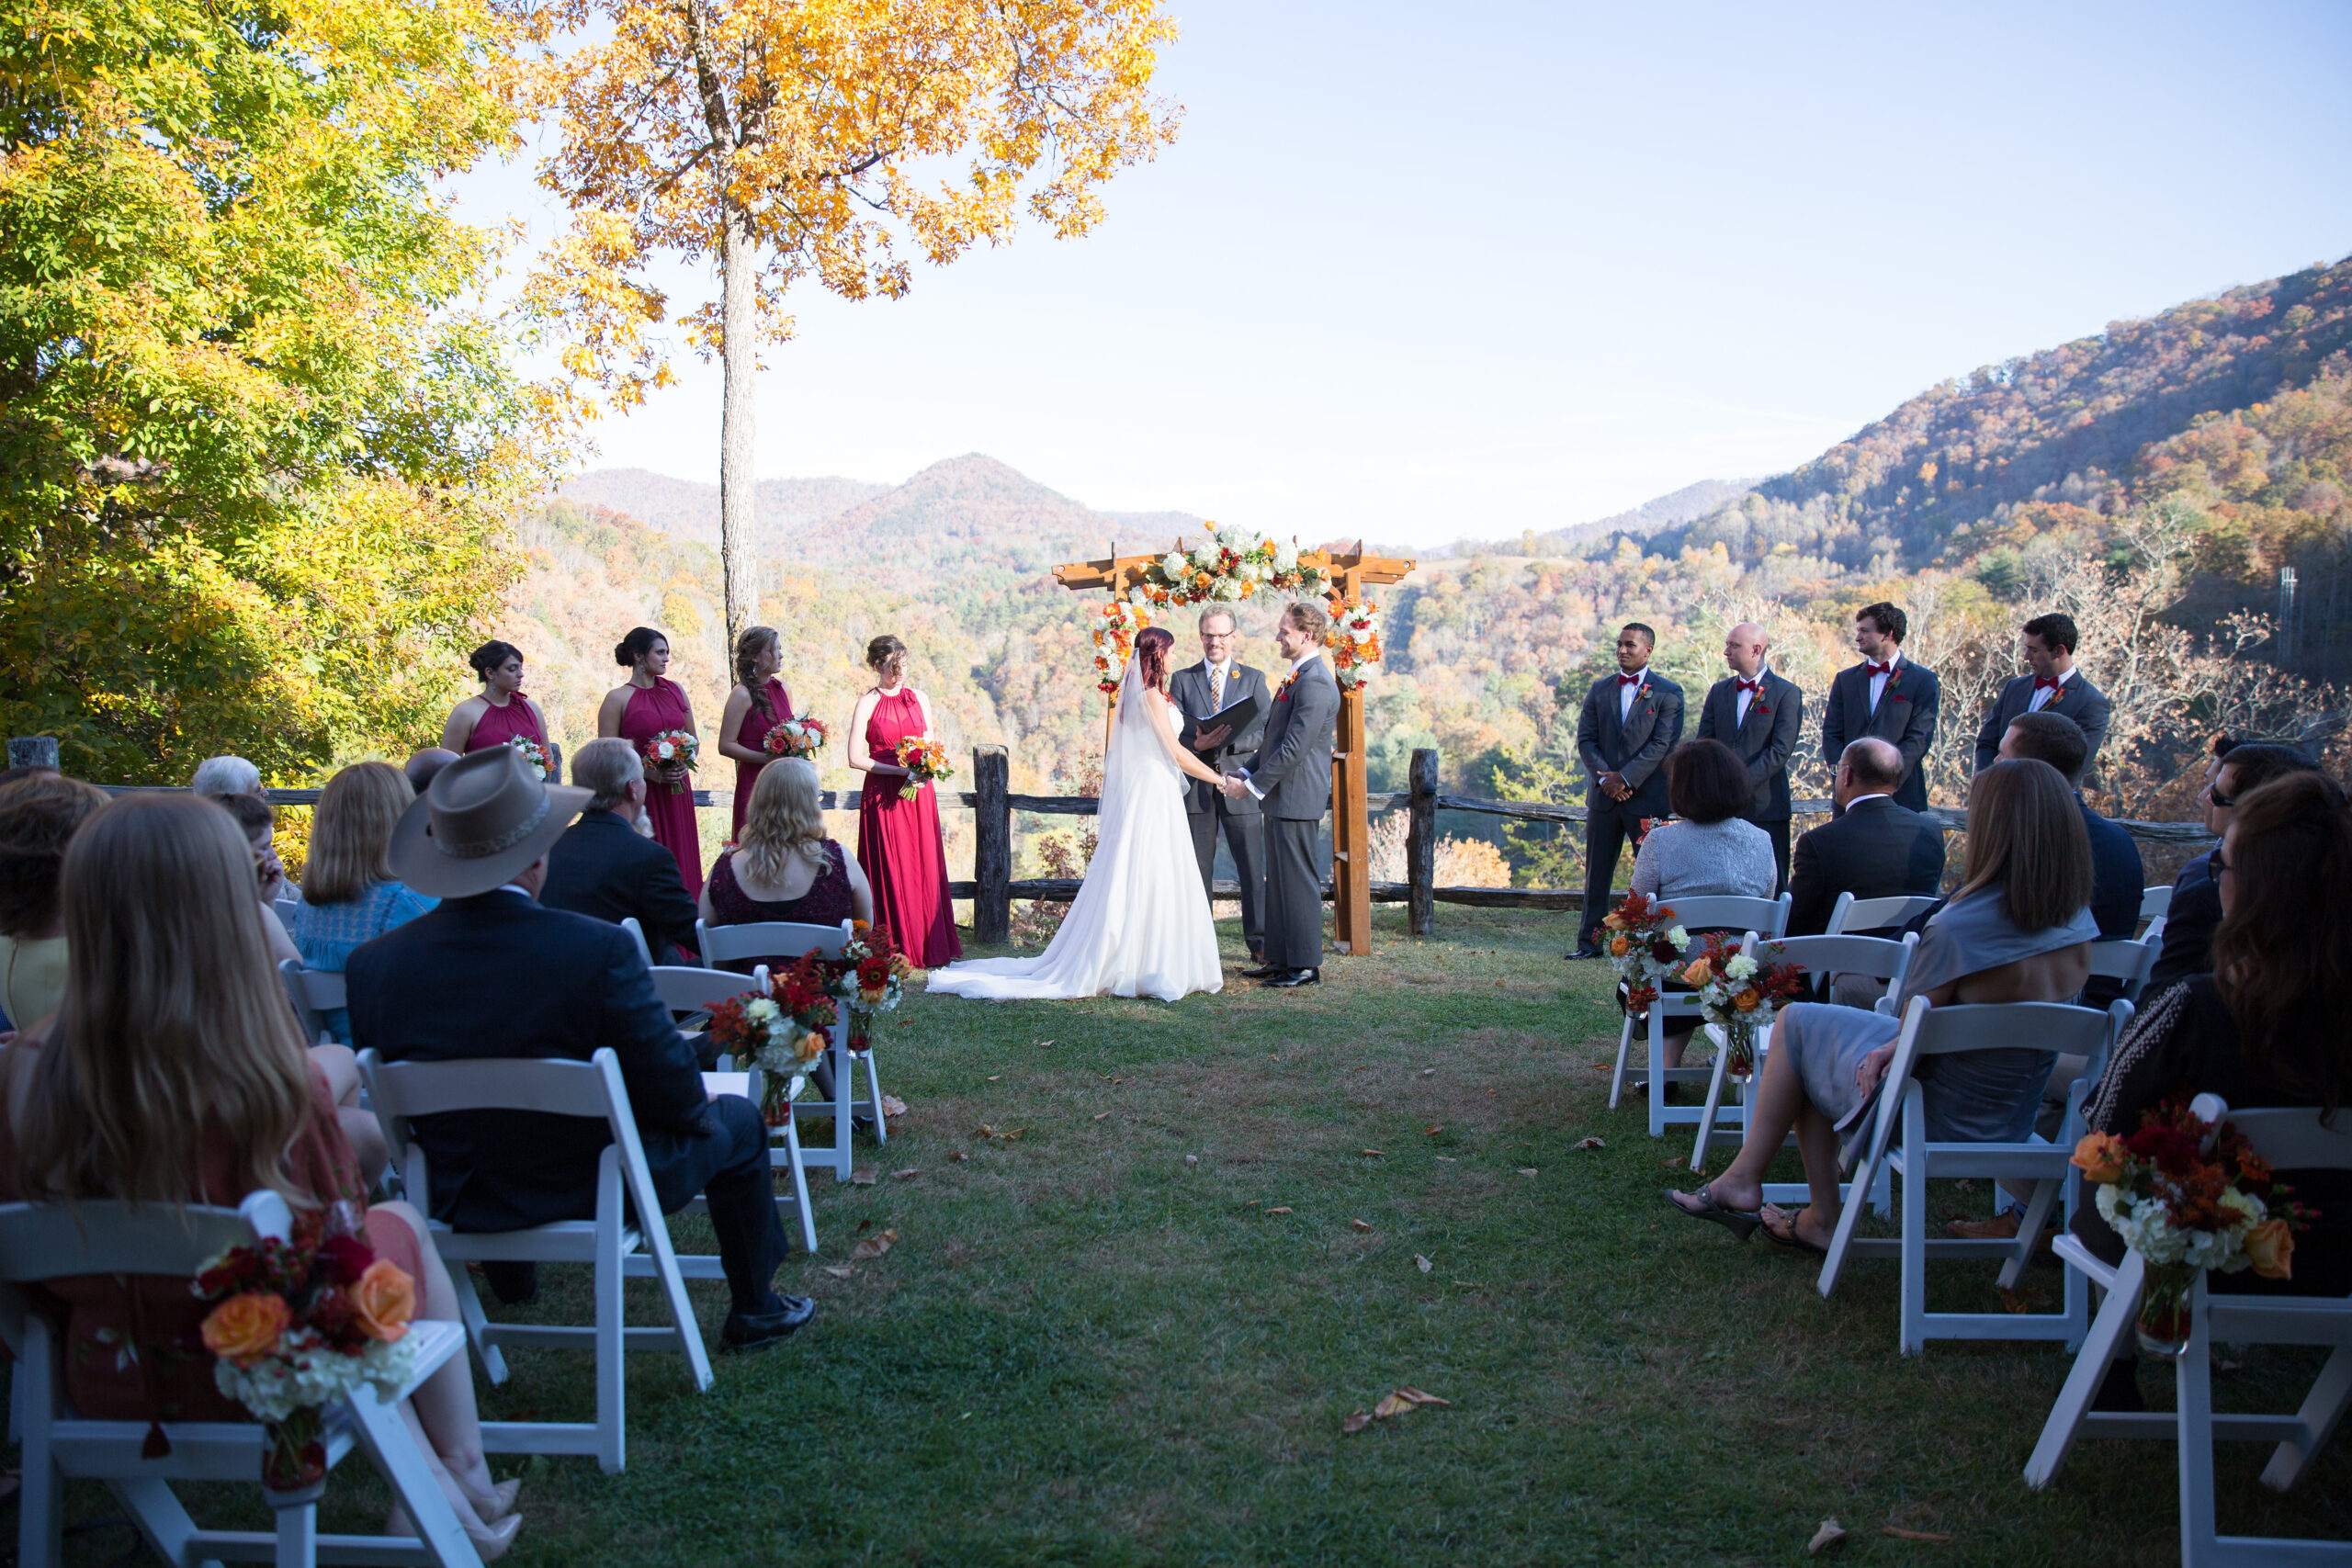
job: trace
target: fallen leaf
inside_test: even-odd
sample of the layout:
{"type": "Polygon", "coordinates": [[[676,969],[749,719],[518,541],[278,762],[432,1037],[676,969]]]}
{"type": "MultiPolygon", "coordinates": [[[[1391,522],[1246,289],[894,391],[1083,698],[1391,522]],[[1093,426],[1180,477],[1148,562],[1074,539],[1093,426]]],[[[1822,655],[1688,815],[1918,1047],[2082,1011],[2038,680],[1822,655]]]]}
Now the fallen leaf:
{"type": "Polygon", "coordinates": [[[1112,1078],[1111,1082],[1114,1085],[1123,1083],[1127,1080],[1121,1077],[1112,1078]]]}
{"type": "Polygon", "coordinates": [[[1433,1268],[1433,1262],[1425,1256],[1416,1254],[1414,1260],[1419,1271],[1425,1274],[1430,1273],[1433,1268]]]}
{"type": "Polygon", "coordinates": [[[1597,1063],[1595,1064],[1588,1064],[1589,1070],[1600,1072],[1610,1072],[1613,1070],[1613,1064],[1597,1063]]]}
{"type": "Polygon", "coordinates": [[[907,1103],[892,1095],[885,1094],[882,1098],[886,1118],[902,1118],[908,1111],[907,1103]]]}
{"type": "Polygon", "coordinates": [[[1360,1155],[1369,1157],[1385,1157],[1382,1151],[1376,1148],[1367,1148],[1360,1149],[1360,1155]]]}
{"type": "Polygon", "coordinates": [[[1450,1282],[1455,1286],[1476,1290],[1486,1289],[1481,1282],[1469,1280],[1455,1280],[1450,1282]]]}
{"type": "Polygon", "coordinates": [[[993,1126],[989,1124],[982,1124],[976,1131],[977,1135],[984,1139],[993,1138],[997,1135],[993,1126]]]}
{"type": "Polygon", "coordinates": [[[989,1075],[986,1081],[1000,1081],[1003,1075],[989,1075]]]}
{"type": "Polygon", "coordinates": [[[1110,1113],[1108,1111],[1103,1112],[1096,1113],[1092,1119],[1098,1122],[1106,1118],[1110,1113]]]}
{"type": "Polygon", "coordinates": [[[856,1231],[861,1234],[872,1228],[875,1222],[870,1218],[859,1220],[856,1231]]]}
{"type": "Polygon", "coordinates": [[[1033,1048],[1041,1049],[1050,1047],[1055,1043],[1051,1039],[1037,1041],[1033,1048]]]}
{"type": "Polygon", "coordinates": [[[874,1185],[876,1179],[876,1175],[870,1171],[854,1172],[851,1179],[853,1185],[863,1186],[874,1185]]]}
{"type": "Polygon", "coordinates": [[[2043,1309],[2050,1303],[2046,1292],[2031,1288],[2020,1292],[2003,1287],[1999,1292],[2005,1311],[2014,1314],[2028,1314],[2043,1309]]]}
{"type": "Polygon", "coordinates": [[[1578,1141],[1573,1147],[1581,1150],[1595,1150],[1606,1148],[1605,1141],[1598,1136],[1588,1136],[1578,1141]]]}
{"type": "Polygon", "coordinates": [[[1458,1159],[1453,1156],[1440,1156],[1435,1157],[1438,1161],[1445,1163],[1458,1163],[1458,1159]]]}
{"type": "Polygon", "coordinates": [[[853,1260],[876,1258],[888,1253],[899,1240],[899,1234],[893,1227],[857,1242],[850,1254],[853,1260]]]}
{"type": "Polygon", "coordinates": [[[1399,1395],[1419,1405],[1431,1405],[1449,1408],[1453,1402],[1411,1386],[1405,1386],[1396,1391],[1399,1395]]]}
{"type": "Polygon", "coordinates": [[[1502,988],[1505,984],[1504,980],[1498,978],[1494,983],[1497,988],[1502,988]]]}
{"type": "MultiPolygon", "coordinates": [[[[1972,1179],[1961,1179],[1954,1182],[1954,1190],[1966,1192],[1976,1190],[1975,1184],[1972,1179]]],[[[1888,1527],[1888,1533],[1893,1533],[1893,1527],[1888,1527]]]]}
{"type": "Polygon", "coordinates": [[[1837,1519],[1831,1517],[1823,1519],[1820,1527],[1807,1544],[1808,1555],[1816,1555],[1824,1550],[1838,1546],[1846,1540],[1847,1532],[1837,1519]]]}
{"type": "Polygon", "coordinates": [[[1532,1178],[1538,1175],[1538,1169],[1534,1168],[1518,1168],[1516,1172],[1523,1177],[1532,1178]]]}
{"type": "Polygon", "coordinates": [[[957,1162],[967,1161],[969,1157],[966,1152],[958,1150],[952,1150],[948,1156],[951,1161],[957,1162]]]}
{"type": "Polygon", "coordinates": [[[845,1279],[854,1275],[855,1270],[853,1265],[842,1265],[840,1266],[823,1266],[820,1271],[837,1279],[845,1279]]]}
{"type": "Polygon", "coordinates": [[[1255,1200],[1250,1200],[1244,1205],[1247,1207],[1255,1207],[1259,1206],[1259,1201],[1255,1200]]]}
{"type": "Polygon", "coordinates": [[[1662,1161],[1664,1168],[1684,1168],[1687,1165],[1687,1159],[1679,1156],[1662,1161]]]}
{"type": "Polygon", "coordinates": [[[1350,1223],[1352,1228],[1359,1231],[1369,1232],[1374,1228],[1367,1223],[1359,1218],[1351,1218],[1350,1223]]]}
{"type": "Polygon", "coordinates": [[[1372,1417],[1360,1408],[1349,1414],[1342,1423],[1343,1435],[1353,1435],[1360,1432],[1370,1425],[1372,1417]]]}
{"type": "Polygon", "coordinates": [[[1425,1130],[1426,1135],[1434,1136],[1442,1131],[1442,1124],[1431,1124],[1425,1130]]]}
{"type": "Polygon", "coordinates": [[[1026,1128],[1023,1127],[1003,1132],[997,1134],[1000,1141],[1016,1141],[1025,1134],[1026,1128]]]}
{"type": "Polygon", "coordinates": [[[920,1168],[908,1168],[892,1172],[894,1179],[911,1179],[921,1174],[920,1168]]]}
{"type": "Polygon", "coordinates": [[[1950,1543],[1956,1540],[1955,1536],[1917,1530],[1888,1525],[1883,1526],[1881,1532],[1883,1536],[1895,1539],[1935,1543],[1950,1543]]]}
{"type": "Polygon", "coordinates": [[[1289,1206],[1275,1206],[1265,1210],[1269,1215],[1281,1214],[1290,1214],[1295,1211],[1289,1206]]]}
{"type": "Polygon", "coordinates": [[[1198,1156],[1188,1154],[1184,1158],[1184,1162],[1189,1166],[1197,1166],[1198,1162],[1198,1156]]]}
{"type": "Polygon", "coordinates": [[[1421,1076],[1427,1077],[1434,1075],[1437,1070],[1434,1066],[1425,1068],[1421,1070],[1421,1076]]]}
{"type": "Polygon", "coordinates": [[[1387,1419],[1410,1411],[1416,1407],[1414,1403],[1399,1394],[1392,1393],[1382,1399],[1375,1407],[1373,1414],[1375,1419],[1387,1419]]]}

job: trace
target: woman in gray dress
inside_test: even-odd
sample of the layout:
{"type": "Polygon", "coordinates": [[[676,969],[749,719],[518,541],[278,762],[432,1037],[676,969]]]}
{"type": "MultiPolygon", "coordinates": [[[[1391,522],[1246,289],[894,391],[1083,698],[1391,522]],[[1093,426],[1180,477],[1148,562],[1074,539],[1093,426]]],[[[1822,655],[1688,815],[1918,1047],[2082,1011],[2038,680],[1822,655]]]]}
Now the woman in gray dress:
{"type": "MultiPolygon", "coordinates": [[[[2092,882],[2089,844],[2073,793],[2058,771],[2036,760],[1996,762],[1973,779],[1967,817],[1967,881],[1927,926],[1897,998],[1897,1013],[1920,995],[1931,1005],[2070,1001],[2085,985],[2097,927],[2088,908],[2092,882]]],[[[1873,1093],[1894,1055],[1900,1019],[1845,1007],[1798,1003],[1783,1010],[1773,1025],[1742,1151],[1721,1177],[1694,1193],[1668,1192],[1668,1201],[1690,1216],[1724,1224],[1742,1239],[1760,1225],[1773,1240],[1825,1250],[1839,1218],[1837,1125],[1873,1093]],[[1759,1204],[1765,1171],[1793,1127],[1810,1187],[1810,1205],[1795,1213],[1759,1204]]],[[[2028,1134],[2054,1055],[2023,1045],[1927,1061],[1919,1070],[1928,1136],[1939,1141],[2013,1141],[2028,1134]]]]}

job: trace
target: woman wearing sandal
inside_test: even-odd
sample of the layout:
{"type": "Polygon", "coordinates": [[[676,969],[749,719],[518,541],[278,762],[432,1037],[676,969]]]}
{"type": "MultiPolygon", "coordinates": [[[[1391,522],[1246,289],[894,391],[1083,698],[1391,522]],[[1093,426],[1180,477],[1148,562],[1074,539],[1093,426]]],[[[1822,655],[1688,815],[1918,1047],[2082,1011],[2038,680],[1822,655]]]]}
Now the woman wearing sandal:
{"type": "MultiPolygon", "coordinates": [[[[1831,1005],[1796,1004],[1784,1009],[1773,1024],[1742,1150],[1721,1177],[1695,1192],[1668,1191],[1668,1201],[1690,1217],[1723,1224],[1743,1241],[1758,1228],[1782,1244],[1825,1251],[1840,1217],[1838,1126],[1874,1093],[1894,1054],[1901,1010],[1920,995],[1931,1005],[2070,1001],[2084,987],[2098,928],[2088,908],[2093,880],[2088,840],[2074,795],[2058,771],[2039,760],[2001,761],[1975,776],[1968,804],[1966,882],[1927,926],[1896,1000],[1897,1017],[1831,1005]],[[1811,1203],[1794,1213],[1760,1202],[1764,1175],[1792,1128],[1797,1134],[1811,1203]]],[[[2022,1046],[1927,1060],[1919,1070],[1928,1136],[1939,1141],[2018,1141],[2029,1134],[2054,1055],[2022,1046]]]]}

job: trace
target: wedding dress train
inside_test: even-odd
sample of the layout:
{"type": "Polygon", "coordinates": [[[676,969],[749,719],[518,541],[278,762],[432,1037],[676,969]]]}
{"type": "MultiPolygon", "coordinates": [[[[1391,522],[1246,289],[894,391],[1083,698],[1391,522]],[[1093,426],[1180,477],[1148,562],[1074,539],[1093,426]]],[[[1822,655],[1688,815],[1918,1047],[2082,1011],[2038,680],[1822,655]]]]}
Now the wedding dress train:
{"type": "Polygon", "coordinates": [[[1144,704],[1151,699],[1131,666],[1125,677],[1105,764],[1094,856],[1058,931],[1041,956],[959,962],[930,972],[929,991],[981,999],[1059,999],[1111,995],[1175,1000],[1190,993],[1220,991],[1222,970],[1210,906],[1201,881],[1186,810],[1184,773],[1164,750],[1144,704]]]}

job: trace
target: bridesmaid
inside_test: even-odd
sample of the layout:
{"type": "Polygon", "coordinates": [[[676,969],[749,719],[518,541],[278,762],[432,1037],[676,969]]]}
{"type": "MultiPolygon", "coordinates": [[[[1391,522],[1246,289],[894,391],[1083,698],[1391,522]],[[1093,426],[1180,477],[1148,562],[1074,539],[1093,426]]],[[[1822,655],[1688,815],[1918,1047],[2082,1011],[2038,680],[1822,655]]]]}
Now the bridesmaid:
{"type": "Polygon", "coordinates": [[[908,770],[890,760],[900,739],[928,735],[927,705],[920,692],[902,683],[908,651],[901,639],[886,634],[870,641],[865,660],[880,683],[859,700],[845,738],[848,766],[868,775],[863,790],[857,857],[872,886],[876,924],[886,925],[911,963],[927,970],[962,956],[954,924],[934,788],[927,782],[909,790],[908,770]]]}
{"type": "Polygon", "coordinates": [[[548,733],[543,715],[532,699],[521,692],[525,663],[519,649],[495,638],[473,651],[469,661],[483,686],[483,692],[458,704],[446,721],[441,744],[445,750],[461,754],[503,744],[518,736],[548,747],[548,733]]]}
{"type": "MultiPolygon", "coordinates": [[[[635,627],[615,649],[616,662],[631,670],[627,681],[605,695],[598,715],[598,737],[626,739],[642,753],[643,743],[662,731],[683,729],[698,736],[690,702],[681,688],[664,676],[671,656],[667,637],[651,627],[635,627]]],[[[648,763],[646,811],[655,840],[670,851],[678,864],[682,882],[689,898],[699,894],[703,882],[692,775],[682,767],[660,772],[648,763]]]]}
{"type": "Polygon", "coordinates": [[[762,748],[763,739],[774,725],[795,716],[790,693],[778,677],[782,662],[780,637],[774,627],[760,626],[746,629],[738,639],[734,657],[739,683],[730,692],[724,710],[718,743],[719,753],[737,762],[729,841],[740,841],[752,794],[763,770],[771,758],[762,748]]]}

